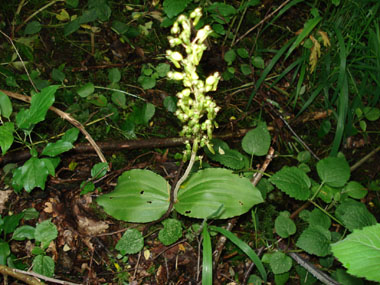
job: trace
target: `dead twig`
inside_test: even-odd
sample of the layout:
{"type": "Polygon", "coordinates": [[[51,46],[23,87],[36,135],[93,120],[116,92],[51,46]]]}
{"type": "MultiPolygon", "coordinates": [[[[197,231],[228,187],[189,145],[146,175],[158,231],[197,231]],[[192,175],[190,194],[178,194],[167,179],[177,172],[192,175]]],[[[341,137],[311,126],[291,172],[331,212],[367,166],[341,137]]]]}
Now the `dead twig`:
{"type": "Polygon", "coordinates": [[[40,279],[57,284],[70,285],[81,285],[79,284],[52,278],[33,272],[25,271],[8,267],[4,265],[0,265],[0,273],[4,275],[8,275],[13,277],[28,284],[35,285],[40,285],[45,284],[37,279],[40,279]]]}
{"type": "MultiPolygon", "coordinates": [[[[87,131],[81,123],[72,117],[67,113],[53,106],[52,105],[49,109],[58,115],[63,119],[67,121],[79,129],[88,141],[99,157],[101,161],[107,163],[107,161],[100,148],[87,131]]],[[[31,97],[16,93],[5,90],[0,90],[2,92],[8,96],[12,98],[20,100],[29,103],[31,102],[31,97]]]]}

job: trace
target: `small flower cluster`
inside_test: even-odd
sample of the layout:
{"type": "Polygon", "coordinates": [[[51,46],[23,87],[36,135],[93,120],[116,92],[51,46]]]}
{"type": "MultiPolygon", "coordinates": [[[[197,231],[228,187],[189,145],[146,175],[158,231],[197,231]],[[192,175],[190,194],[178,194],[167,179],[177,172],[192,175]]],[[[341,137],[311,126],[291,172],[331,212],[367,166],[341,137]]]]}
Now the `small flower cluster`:
{"type": "Polygon", "coordinates": [[[191,40],[191,33],[192,23],[195,27],[202,15],[200,7],[191,12],[190,19],[183,15],[179,16],[177,20],[173,25],[171,32],[172,36],[168,36],[169,42],[171,47],[182,46],[187,54],[187,58],[177,51],[167,50],[166,55],[169,60],[174,64],[176,68],[182,68],[183,72],[177,71],[170,71],[167,76],[170,79],[183,81],[184,89],[177,94],[178,100],[178,109],[175,114],[184,125],[180,135],[194,139],[193,146],[192,150],[189,142],[186,144],[185,158],[193,151],[197,152],[198,144],[202,147],[206,145],[210,148],[209,141],[212,137],[213,128],[218,126],[214,119],[219,109],[209,95],[205,97],[205,93],[216,90],[220,77],[218,71],[208,77],[205,81],[201,80],[196,72],[196,68],[199,63],[206,48],[204,42],[208,36],[212,31],[208,25],[199,30],[193,40],[191,40]]]}

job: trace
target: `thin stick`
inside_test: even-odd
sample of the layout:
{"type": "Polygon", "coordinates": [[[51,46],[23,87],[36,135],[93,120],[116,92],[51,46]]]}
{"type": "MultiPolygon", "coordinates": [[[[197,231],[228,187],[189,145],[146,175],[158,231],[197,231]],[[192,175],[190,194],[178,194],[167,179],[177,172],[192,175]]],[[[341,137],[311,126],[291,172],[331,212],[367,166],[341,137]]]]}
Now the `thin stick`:
{"type": "Polygon", "coordinates": [[[36,11],[31,15],[21,24],[16,28],[16,32],[17,32],[28,22],[38,14],[49,7],[57,2],[61,2],[65,0],[55,0],[51,2],[42,7],[38,10],[36,11]]]}
{"type": "Polygon", "coordinates": [[[378,147],[374,150],[372,151],[357,162],[350,168],[351,172],[357,169],[358,168],[371,157],[374,155],[379,151],[380,151],[380,146],[378,147]]]}
{"type": "Polygon", "coordinates": [[[235,46],[235,45],[250,33],[265,22],[280,10],[289,2],[290,2],[290,0],[286,0],[286,1],[282,3],[279,7],[267,16],[257,24],[253,27],[250,29],[232,44],[231,47],[235,46]]]}
{"type": "Polygon", "coordinates": [[[15,45],[14,44],[13,40],[6,34],[2,31],[0,29],[0,33],[7,38],[9,42],[10,42],[18,57],[21,62],[29,80],[35,91],[38,92],[38,90],[35,85],[32,79],[31,78],[27,68],[24,62],[15,45]]]}
{"type": "MultiPolygon", "coordinates": [[[[79,129],[92,146],[99,157],[101,161],[107,163],[107,161],[101,150],[91,136],[86,130],[81,123],[72,117],[67,113],[66,113],[59,109],[53,106],[52,106],[48,109],[54,112],[58,115],[63,119],[66,120],[79,129]]],[[[16,93],[4,90],[0,90],[2,92],[8,96],[25,102],[30,103],[31,101],[31,97],[16,93]]]]}

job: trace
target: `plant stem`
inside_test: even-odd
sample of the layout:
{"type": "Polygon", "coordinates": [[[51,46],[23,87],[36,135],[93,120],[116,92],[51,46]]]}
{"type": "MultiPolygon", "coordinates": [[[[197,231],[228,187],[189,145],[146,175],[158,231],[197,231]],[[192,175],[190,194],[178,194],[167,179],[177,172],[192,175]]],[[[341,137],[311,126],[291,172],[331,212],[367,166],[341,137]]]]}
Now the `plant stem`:
{"type": "Polygon", "coordinates": [[[183,176],[179,179],[174,190],[174,194],[173,192],[174,198],[173,197],[174,204],[177,200],[177,197],[179,189],[181,185],[187,178],[188,177],[191,170],[194,164],[196,156],[196,152],[194,151],[191,152],[191,157],[188,165],[183,176]]]}

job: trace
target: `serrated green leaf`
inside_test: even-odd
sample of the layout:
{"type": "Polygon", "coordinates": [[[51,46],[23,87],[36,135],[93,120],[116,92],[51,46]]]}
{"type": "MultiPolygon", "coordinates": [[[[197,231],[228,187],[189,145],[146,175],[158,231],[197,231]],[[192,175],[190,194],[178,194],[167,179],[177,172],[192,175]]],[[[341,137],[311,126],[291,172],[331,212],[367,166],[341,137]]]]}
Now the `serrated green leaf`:
{"type": "Polygon", "coordinates": [[[63,82],[65,78],[65,74],[60,70],[56,68],[54,68],[51,75],[52,79],[59,82],[63,82]]]}
{"type": "Polygon", "coordinates": [[[14,130],[14,124],[11,122],[7,122],[0,126],[0,146],[2,150],[2,155],[4,155],[11,146],[13,144],[14,138],[13,134],[14,130]]]}
{"type": "MultiPolygon", "coordinates": [[[[29,110],[25,110],[21,117],[18,121],[18,126],[22,129],[28,130],[34,125],[44,120],[47,112],[55,100],[55,94],[59,86],[57,85],[53,85],[42,89],[41,92],[37,93],[32,96],[31,102],[29,110]]],[[[20,114],[20,111],[16,118],[16,122],[20,114]]]]}
{"type": "Polygon", "coordinates": [[[148,89],[152,89],[156,84],[156,79],[152,78],[154,77],[146,76],[140,76],[138,79],[138,81],[143,89],[147,90],[148,89]]]}
{"type": "Polygon", "coordinates": [[[35,187],[39,187],[44,190],[47,177],[49,172],[45,165],[44,161],[34,157],[32,157],[21,167],[18,168],[13,174],[12,186],[14,187],[16,191],[24,188],[27,192],[31,192],[35,187]]]}
{"type": "Polygon", "coordinates": [[[316,208],[315,208],[310,214],[307,220],[309,222],[310,226],[320,226],[326,229],[330,228],[331,224],[331,219],[324,213],[320,210],[316,208]]]}
{"type": "Polygon", "coordinates": [[[309,178],[306,173],[296,167],[289,167],[285,166],[279,171],[274,174],[269,180],[271,183],[275,184],[277,188],[289,195],[289,196],[299,200],[307,200],[310,196],[310,190],[311,182],[309,178]]]}
{"type": "Polygon", "coordinates": [[[163,5],[164,11],[169,18],[172,18],[178,15],[182,12],[184,11],[187,6],[191,1],[192,0],[164,0],[163,5]]]}
{"type": "Polygon", "coordinates": [[[254,129],[249,131],[244,137],[242,141],[242,147],[244,151],[251,155],[261,156],[266,155],[270,146],[271,138],[266,126],[267,125],[263,122],[262,122],[258,124],[258,126],[254,129]]]}
{"type": "Polygon", "coordinates": [[[110,69],[108,73],[108,77],[111,83],[115,83],[119,82],[121,78],[121,74],[118,68],[114,68],[110,69]]]}
{"type": "Polygon", "coordinates": [[[364,111],[364,116],[365,116],[367,120],[371,121],[375,121],[379,119],[380,117],[380,109],[375,107],[365,107],[363,111],[364,111]]]}
{"type": "Polygon", "coordinates": [[[290,216],[289,212],[283,212],[276,218],[275,223],[275,228],[276,232],[280,237],[285,238],[286,238],[292,235],[296,232],[296,226],[294,222],[289,216],[290,216]]]}
{"type": "Polygon", "coordinates": [[[41,154],[44,155],[52,157],[54,157],[73,148],[73,144],[67,141],[58,140],[57,142],[52,143],[48,143],[44,149],[43,150],[41,154]]]}
{"type": "Polygon", "coordinates": [[[163,103],[166,110],[172,113],[174,113],[177,109],[177,97],[173,96],[168,96],[164,99],[163,103]]]}
{"type": "Polygon", "coordinates": [[[336,217],[341,221],[348,230],[352,231],[355,229],[360,229],[364,227],[376,224],[376,218],[371,214],[363,203],[354,200],[348,199],[348,200],[340,204],[337,208],[335,212],[336,217]]]}
{"type": "Polygon", "coordinates": [[[21,219],[23,218],[24,214],[23,212],[22,212],[18,214],[14,214],[9,216],[5,216],[3,220],[3,223],[2,228],[5,234],[13,233],[18,226],[21,219]]]}
{"type": "Polygon", "coordinates": [[[81,97],[83,98],[87,97],[92,94],[94,93],[95,89],[94,84],[90,82],[82,86],[77,90],[77,94],[81,97]]]}
{"type": "Polygon", "coordinates": [[[349,179],[350,175],[350,168],[347,162],[344,158],[336,157],[328,157],[318,161],[316,166],[318,174],[322,181],[328,185],[332,187],[340,187],[344,186],[349,179]]]}
{"type": "Polygon", "coordinates": [[[158,237],[161,242],[165,245],[167,246],[174,243],[175,242],[182,237],[182,229],[181,222],[175,219],[167,219],[162,222],[164,226],[164,228],[159,231],[159,235],[158,237]]]}
{"type": "Polygon", "coordinates": [[[107,173],[108,169],[108,164],[105,162],[101,162],[94,165],[91,170],[91,175],[93,179],[98,179],[102,177],[107,173]]]}
{"type": "Polygon", "coordinates": [[[287,272],[291,269],[292,265],[292,259],[284,253],[279,251],[276,252],[270,255],[270,265],[273,273],[276,274],[281,274],[287,272]]]}
{"type": "Polygon", "coordinates": [[[239,56],[244,59],[249,57],[249,53],[247,49],[243,48],[238,48],[236,51],[239,56]]]}
{"type": "Polygon", "coordinates": [[[151,171],[135,169],[130,171],[125,172],[119,177],[117,185],[114,191],[110,193],[101,196],[97,199],[97,203],[103,207],[107,213],[117,219],[131,222],[144,223],[153,221],[159,219],[167,210],[169,206],[169,186],[165,179],[151,171]]]}
{"type": "Polygon", "coordinates": [[[236,54],[234,50],[232,49],[228,51],[227,51],[224,56],[224,60],[230,65],[234,62],[236,58],[236,54]]]}
{"type": "Polygon", "coordinates": [[[42,28],[41,24],[37,21],[31,21],[26,25],[24,33],[26,35],[30,35],[38,33],[41,29],[42,28]]]}
{"type": "Polygon", "coordinates": [[[33,271],[39,274],[49,277],[53,277],[54,275],[55,265],[53,260],[50,256],[38,255],[34,258],[32,265],[33,267],[33,271]]]}
{"type": "Polygon", "coordinates": [[[260,191],[250,183],[249,179],[234,174],[230,171],[226,169],[216,168],[211,168],[199,171],[191,176],[182,186],[178,194],[178,200],[174,206],[177,211],[182,214],[188,216],[202,219],[207,218],[217,211],[222,206],[222,213],[216,218],[223,219],[231,217],[241,215],[249,210],[255,205],[263,201],[260,191]]]}
{"type": "Polygon", "coordinates": [[[262,57],[258,56],[252,56],[251,61],[252,65],[257,68],[262,69],[264,69],[265,65],[264,60],[262,57]]]}
{"type": "Polygon", "coordinates": [[[304,230],[298,239],[296,245],[305,251],[310,254],[314,254],[322,257],[327,255],[330,253],[330,249],[331,233],[326,229],[322,227],[318,226],[311,226],[304,230]]]}
{"type": "Polygon", "coordinates": [[[129,254],[133,254],[137,253],[143,248],[144,244],[144,239],[142,235],[138,230],[134,229],[128,229],[123,235],[121,239],[117,243],[115,248],[123,255],[129,254]]]}
{"type": "Polygon", "coordinates": [[[50,220],[46,220],[42,222],[38,224],[37,224],[34,235],[35,235],[35,239],[36,241],[41,243],[43,248],[46,248],[50,243],[52,241],[58,236],[58,232],[56,226],[50,220]]]}
{"type": "Polygon", "coordinates": [[[12,236],[13,241],[14,240],[21,241],[27,239],[32,240],[30,239],[34,239],[35,228],[31,226],[27,225],[26,225],[16,228],[12,236]]]}
{"type": "Polygon", "coordinates": [[[8,96],[4,93],[0,91],[0,115],[8,119],[9,119],[11,114],[12,114],[13,109],[12,104],[8,96]]]}
{"type": "Polygon", "coordinates": [[[3,265],[7,265],[7,259],[10,254],[10,247],[8,243],[9,242],[1,241],[0,242],[0,264],[3,265]]]}
{"type": "Polygon", "coordinates": [[[61,139],[62,141],[66,141],[72,143],[73,143],[77,140],[79,133],[79,129],[75,128],[69,128],[62,137],[61,139]]]}
{"type": "Polygon", "coordinates": [[[331,245],[332,252],[337,259],[348,269],[348,273],[356,276],[365,278],[372,281],[380,282],[380,238],[380,223],[375,225],[366,227],[360,230],[355,230],[343,240],[331,245]]]}
{"type": "Polygon", "coordinates": [[[243,74],[244,75],[246,76],[252,73],[251,67],[247,64],[241,64],[240,67],[240,69],[243,74]]]}
{"type": "Polygon", "coordinates": [[[111,99],[113,103],[120,107],[126,107],[126,95],[124,93],[118,92],[117,91],[112,93],[111,99]]]}
{"type": "Polygon", "coordinates": [[[346,193],[351,197],[355,199],[361,199],[365,197],[367,195],[368,191],[366,188],[359,183],[355,181],[349,181],[345,186],[342,193],[346,193]]]}

